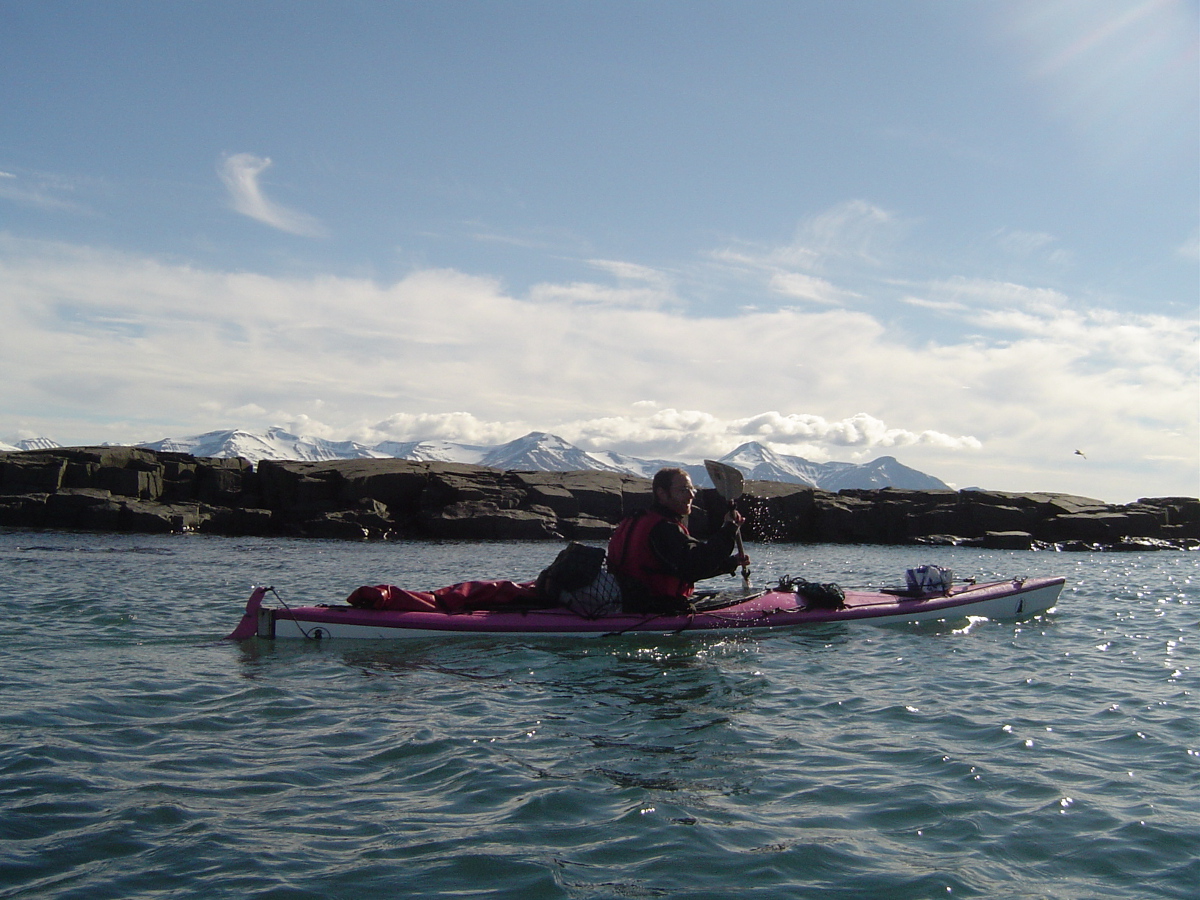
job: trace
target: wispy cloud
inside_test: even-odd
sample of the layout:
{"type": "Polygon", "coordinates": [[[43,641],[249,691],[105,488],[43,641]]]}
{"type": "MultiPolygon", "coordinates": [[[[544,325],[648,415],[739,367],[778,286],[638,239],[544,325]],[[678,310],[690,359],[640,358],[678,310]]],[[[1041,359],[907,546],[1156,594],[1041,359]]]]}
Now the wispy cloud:
{"type": "Polygon", "coordinates": [[[831,283],[818,277],[795,272],[776,272],[770,279],[769,286],[771,290],[789,297],[810,301],[820,304],[836,305],[855,294],[836,287],[831,283]]]}
{"type": "Polygon", "coordinates": [[[672,280],[668,274],[656,268],[626,261],[601,259],[591,259],[586,262],[595,268],[606,272],[623,281],[637,281],[665,288],[669,286],[672,280]]]}
{"type": "Polygon", "coordinates": [[[266,197],[259,182],[260,175],[273,164],[270,159],[247,153],[240,153],[226,157],[219,173],[228,190],[231,206],[235,211],[280,230],[301,236],[312,237],[324,236],[324,229],[318,220],[307,214],[289,209],[266,197]]]}
{"type": "Polygon", "coordinates": [[[588,305],[632,309],[656,309],[677,305],[679,300],[668,290],[657,287],[616,287],[590,282],[573,282],[564,284],[552,283],[539,283],[530,289],[530,299],[538,303],[554,303],[574,305],[588,305]]]}
{"type": "Polygon", "coordinates": [[[894,214],[862,199],[838,204],[801,221],[789,241],[773,244],[733,242],[710,253],[712,264],[728,276],[756,286],[760,297],[772,295],[824,306],[848,305],[863,298],[862,292],[846,286],[846,281],[861,282],[863,276],[878,277],[907,225],[894,214]]]}
{"type": "Polygon", "coordinates": [[[852,200],[835,206],[802,222],[797,232],[792,251],[819,260],[850,258],[870,264],[877,264],[896,232],[899,221],[895,214],[872,203],[862,200],[852,200]]]}
{"type": "Polygon", "coordinates": [[[15,202],[25,206],[51,211],[82,213],[88,213],[91,211],[75,198],[75,185],[63,178],[43,173],[35,173],[22,175],[6,171],[0,171],[0,199],[15,202]]]}
{"type": "Polygon", "coordinates": [[[999,249],[1012,257],[1043,261],[1058,266],[1069,264],[1072,260],[1072,255],[1065,249],[1058,245],[1058,240],[1052,235],[1041,232],[1033,232],[1016,229],[1004,228],[993,233],[992,238],[999,249]]]}
{"type": "Polygon", "coordinates": [[[792,239],[788,243],[769,245],[736,243],[714,252],[713,257],[719,261],[748,268],[775,271],[803,271],[820,273],[839,262],[852,261],[858,265],[879,265],[904,226],[895,214],[865,200],[850,200],[836,205],[799,223],[792,239]]]}

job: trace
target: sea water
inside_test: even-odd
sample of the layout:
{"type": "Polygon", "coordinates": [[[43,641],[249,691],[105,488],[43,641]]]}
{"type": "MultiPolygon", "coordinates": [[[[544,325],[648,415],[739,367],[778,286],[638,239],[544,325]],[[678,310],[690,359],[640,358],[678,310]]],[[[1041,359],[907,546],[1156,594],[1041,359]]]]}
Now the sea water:
{"type": "Polygon", "coordinates": [[[900,584],[908,566],[932,562],[981,579],[1063,574],[1068,582],[1056,610],[1021,623],[962,619],[918,626],[832,625],[769,635],[566,638],[478,637],[397,641],[227,641],[253,584],[272,584],[289,604],[339,601],[362,583],[428,588],[471,578],[531,579],[559,549],[543,543],[357,543],[0,531],[0,898],[330,898],[419,897],[606,898],[1194,898],[1200,895],[1199,554],[1182,552],[1081,554],[827,545],[751,547],[757,584],[790,575],[853,586],[900,584]]]}

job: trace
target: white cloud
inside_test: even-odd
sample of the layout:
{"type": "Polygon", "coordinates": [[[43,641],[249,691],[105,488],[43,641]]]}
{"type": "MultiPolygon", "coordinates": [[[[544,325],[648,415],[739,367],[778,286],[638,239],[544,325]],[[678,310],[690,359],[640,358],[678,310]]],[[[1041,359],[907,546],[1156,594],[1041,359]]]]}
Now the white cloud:
{"type": "Polygon", "coordinates": [[[559,426],[559,433],[589,449],[614,449],[629,455],[698,458],[724,455],[736,446],[754,440],[779,452],[805,456],[816,461],[827,459],[840,448],[852,447],[867,452],[921,444],[957,451],[981,449],[981,442],[970,435],[954,436],[935,431],[914,432],[890,426],[865,412],[834,422],[817,415],[785,414],[773,410],[744,418],[724,418],[705,411],[669,408],[649,410],[642,406],[623,415],[569,422],[559,426]]]}
{"type": "Polygon", "coordinates": [[[33,173],[24,177],[6,171],[0,173],[0,200],[7,200],[26,206],[51,211],[89,214],[90,210],[75,198],[76,185],[68,180],[58,176],[42,173],[33,173]]]}
{"type": "Polygon", "coordinates": [[[576,305],[589,305],[636,309],[655,309],[670,305],[678,305],[678,300],[671,292],[657,287],[635,288],[615,288],[591,282],[575,282],[564,284],[542,283],[530,288],[530,299],[537,303],[576,305]]]}
{"type": "Polygon", "coordinates": [[[220,175],[228,190],[231,206],[235,211],[283,231],[301,236],[316,237],[324,235],[324,230],[316,219],[304,213],[291,210],[270,200],[265,196],[259,183],[259,176],[273,163],[270,159],[247,153],[241,153],[226,157],[222,165],[220,175]]]}
{"type": "Polygon", "coordinates": [[[911,306],[941,312],[958,312],[967,310],[967,306],[960,302],[952,300],[934,300],[910,295],[901,297],[899,302],[911,306]]]}
{"type": "Polygon", "coordinates": [[[806,300],[821,304],[834,305],[841,304],[846,297],[855,295],[850,292],[839,289],[829,282],[817,277],[794,272],[778,272],[771,277],[769,284],[770,289],[790,297],[806,300]]]}
{"type": "Polygon", "coordinates": [[[741,243],[716,251],[712,255],[718,261],[752,270],[762,270],[772,273],[798,270],[821,272],[835,263],[848,261],[871,266],[878,265],[904,227],[896,215],[874,204],[859,199],[838,204],[800,222],[792,240],[788,244],[766,246],[741,243]]]}
{"type": "MultiPolygon", "coordinates": [[[[533,249],[544,250],[548,248],[545,239],[537,239],[493,232],[488,232],[475,230],[471,234],[472,239],[484,243],[499,244],[527,249],[533,249]]],[[[471,223],[473,227],[478,223],[471,223]]]]}
{"type": "Polygon", "coordinates": [[[630,281],[640,281],[665,289],[671,285],[671,279],[667,274],[655,268],[625,261],[597,259],[589,259],[588,264],[600,270],[608,272],[621,280],[630,281]]]}
{"type": "Polygon", "coordinates": [[[860,199],[840,204],[803,222],[797,232],[794,248],[802,248],[805,253],[815,255],[817,259],[848,257],[873,264],[879,262],[881,254],[894,235],[898,222],[894,214],[872,203],[860,199]]]}
{"type": "Polygon", "coordinates": [[[540,286],[527,296],[512,296],[497,281],[448,270],[422,270],[390,285],[352,278],[280,278],[202,269],[60,245],[42,245],[0,237],[0,430],[2,440],[24,428],[66,443],[149,439],[292,421],[326,437],[366,440],[433,438],[488,444],[536,429],[556,432],[583,445],[645,456],[717,456],[750,439],[812,459],[901,455],[904,462],[952,482],[1016,489],[1072,490],[1108,499],[1159,493],[1196,494],[1199,394],[1196,321],[1086,308],[1059,292],[969,279],[933,283],[923,290],[929,314],[972,326],[906,341],[873,315],[840,307],[754,311],[722,318],[688,315],[658,301],[653,287],[540,286]],[[1093,465],[1082,471],[1070,456],[1083,447],[1093,465]]]}
{"type": "Polygon", "coordinates": [[[925,443],[949,449],[979,450],[982,445],[978,439],[969,435],[956,436],[933,430],[918,432],[890,427],[880,419],[865,413],[860,413],[845,419],[832,422],[815,415],[786,415],[772,411],[736,423],[740,433],[779,443],[794,443],[798,440],[816,440],[833,445],[875,448],[887,448],[925,443]]]}
{"type": "Polygon", "coordinates": [[[1057,245],[1059,241],[1054,236],[1043,232],[1034,232],[1005,228],[994,232],[992,236],[999,248],[1013,257],[1035,259],[1044,261],[1060,267],[1071,263],[1073,256],[1069,251],[1057,245]]]}
{"type": "MultiPolygon", "coordinates": [[[[892,246],[907,226],[892,213],[867,201],[855,200],[839,204],[800,222],[791,240],[783,244],[756,244],[737,242],[708,254],[726,276],[751,284],[758,294],[773,294],[824,306],[841,306],[863,298],[862,293],[838,283],[848,277],[859,280],[863,272],[878,269],[891,252],[892,246]]],[[[753,308],[753,304],[744,304],[743,309],[753,308]]]]}
{"type": "Polygon", "coordinates": [[[496,422],[485,421],[468,412],[455,411],[444,413],[397,413],[358,431],[356,439],[376,443],[385,440],[407,441],[412,440],[443,440],[457,443],[487,445],[505,442],[519,437],[534,429],[525,421],[496,422]]]}

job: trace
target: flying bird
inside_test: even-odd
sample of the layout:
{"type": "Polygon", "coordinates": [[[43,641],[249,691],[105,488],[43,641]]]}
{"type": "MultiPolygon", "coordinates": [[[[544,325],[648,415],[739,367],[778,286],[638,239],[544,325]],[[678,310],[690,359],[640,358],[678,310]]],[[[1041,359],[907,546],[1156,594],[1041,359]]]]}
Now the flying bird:
{"type": "Polygon", "coordinates": [[[1074,452],[1074,455],[1078,455],[1084,458],[1085,459],[1087,458],[1085,454],[1080,450],[1076,449],[1074,452]]]}

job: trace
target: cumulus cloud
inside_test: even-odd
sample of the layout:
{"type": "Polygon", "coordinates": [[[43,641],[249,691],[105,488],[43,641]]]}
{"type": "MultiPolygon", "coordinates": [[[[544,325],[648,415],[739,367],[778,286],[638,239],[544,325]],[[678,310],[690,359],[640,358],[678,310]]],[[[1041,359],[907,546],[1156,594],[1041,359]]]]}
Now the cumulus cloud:
{"type": "Polygon", "coordinates": [[[270,159],[247,153],[240,153],[226,157],[220,171],[220,177],[228,189],[230,204],[235,211],[283,231],[302,236],[315,237],[323,235],[324,230],[316,219],[304,213],[292,210],[274,202],[266,197],[259,182],[260,175],[273,164],[270,159]]]}
{"type": "Polygon", "coordinates": [[[396,413],[357,432],[359,439],[377,443],[384,440],[406,441],[417,440],[440,440],[471,445],[489,445],[506,442],[534,430],[528,422],[519,420],[502,422],[486,421],[465,410],[441,413],[396,413]]]}
{"type": "Polygon", "coordinates": [[[879,448],[887,448],[925,443],[951,449],[979,450],[982,445],[978,439],[969,435],[956,436],[933,430],[917,432],[906,429],[889,427],[885,422],[864,412],[841,420],[830,421],[820,416],[791,414],[787,415],[772,411],[737,422],[740,433],[779,443],[794,443],[798,439],[809,441],[814,440],[841,446],[879,448]]]}
{"type": "Polygon", "coordinates": [[[814,414],[785,414],[774,410],[747,417],[724,418],[706,411],[669,408],[649,410],[642,406],[623,415],[563,423],[562,435],[591,450],[613,449],[633,455],[681,456],[689,458],[722,455],[748,441],[758,442],[778,452],[805,456],[816,461],[827,460],[841,448],[851,448],[862,453],[923,444],[956,451],[981,450],[981,442],[971,435],[952,435],[932,430],[919,432],[892,427],[875,417],[862,412],[835,422],[814,414]]]}

